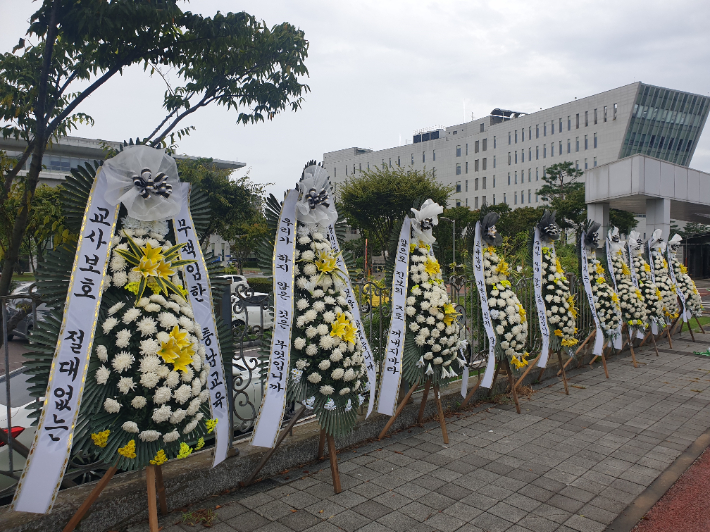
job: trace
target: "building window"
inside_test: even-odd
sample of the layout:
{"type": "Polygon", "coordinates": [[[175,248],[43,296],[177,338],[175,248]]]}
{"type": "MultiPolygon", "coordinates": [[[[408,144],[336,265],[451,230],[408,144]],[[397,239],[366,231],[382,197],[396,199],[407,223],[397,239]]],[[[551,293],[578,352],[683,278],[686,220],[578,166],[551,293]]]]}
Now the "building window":
{"type": "Polygon", "coordinates": [[[468,143],[466,143],[465,148],[465,153],[467,157],[468,155],[468,143]]]}
{"type": "Polygon", "coordinates": [[[531,147],[529,147],[528,152],[528,160],[531,161],[532,159],[532,154],[531,147]]]}
{"type": "Polygon", "coordinates": [[[575,162],[575,167],[578,171],[579,169],[579,162],[577,159],[575,162]]]}
{"type": "Polygon", "coordinates": [[[485,125],[486,124],[482,123],[480,125],[480,131],[481,133],[485,131],[485,125]]]}
{"type": "Polygon", "coordinates": [[[562,141],[559,141],[559,147],[558,154],[561,156],[563,152],[563,145],[562,141]]]}
{"type": "Polygon", "coordinates": [[[508,176],[508,185],[511,185],[511,174],[509,171],[508,176]]]}
{"type": "Polygon", "coordinates": [[[568,125],[568,131],[572,130],[571,129],[571,118],[568,114],[568,121],[567,119],[568,125]]]}
{"type": "Polygon", "coordinates": [[[468,207],[468,198],[465,198],[465,206],[468,207]]]}
{"type": "Polygon", "coordinates": [[[515,142],[517,145],[518,141],[518,130],[516,129],[514,133],[515,133],[515,142]]]}
{"type": "MultiPolygon", "coordinates": [[[[496,180],[495,175],[493,175],[492,182],[492,187],[495,188],[496,184],[496,180]]],[[[485,180],[485,176],[483,179],[483,189],[487,188],[486,187],[485,180]]]]}
{"type": "Polygon", "coordinates": [[[554,120],[552,120],[551,123],[551,135],[554,135],[555,131],[555,127],[554,120]]]}
{"type": "Polygon", "coordinates": [[[414,155],[412,152],[411,157],[411,165],[414,165],[414,155]]]}
{"type": "Polygon", "coordinates": [[[584,169],[587,170],[588,168],[588,160],[586,157],[584,160],[584,169]]]}
{"type": "Polygon", "coordinates": [[[539,198],[537,193],[536,192],[535,198],[536,204],[539,200],[539,198]]]}
{"type": "Polygon", "coordinates": [[[516,191],[514,194],[514,204],[517,205],[518,201],[518,195],[516,191]]]}
{"type": "Polygon", "coordinates": [[[460,207],[461,206],[461,202],[462,201],[458,200],[456,202],[456,207],[460,207]]]}
{"type": "Polygon", "coordinates": [[[594,124],[597,125],[597,110],[595,107],[593,114],[593,116],[594,124]]]}
{"type": "Polygon", "coordinates": [[[511,152],[508,152],[508,165],[511,165],[512,163],[512,159],[511,152]]]}
{"type": "Polygon", "coordinates": [[[588,111],[585,111],[585,127],[588,127],[588,111]]]}
{"type": "Polygon", "coordinates": [[[547,124],[546,121],[543,125],[543,136],[547,136],[547,124]]]}
{"type": "Polygon", "coordinates": [[[613,106],[613,120],[616,120],[617,118],[617,113],[618,107],[617,103],[614,103],[613,106]]]}
{"type": "Polygon", "coordinates": [[[392,165],[392,160],[390,156],[389,161],[389,166],[391,169],[392,165]]]}
{"type": "MultiPolygon", "coordinates": [[[[495,194],[493,194],[493,205],[497,204],[496,203],[495,194]]],[[[484,195],[482,198],[482,204],[485,204],[486,198],[484,195]]]]}
{"type": "Polygon", "coordinates": [[[483,158],[482,161],[482,169],[483,171],[487,170],[487,158],[483,158]]]}
{"type": "Polygon", "coordinates": [[[478,190],[479,188],[479,179],[477,178],[475,178],[474,183],[474,190],[478,190]]]}
{"type": "Polygon", "coordinates": [[[539,146],[536,146],[536,160],[540,159],[539,158],[539,146]]]}
{"type": "MultiPolygon", "coordinates": [[[[496,149],[497,145],[497,143],[496,136],[493,137],[494,141],[494,149],[496,149]]],[[[485,151],[485,148],[484,149],[485,151]]]]}
{"type": "Polygon", "coordinates": [[[547,145],[543,145],[543,158],[546,158],[547,153],[546,146],[547,145]]]}
{"type": "Polygon", "coordinates": [[[588,148],[588,135],[585,135],[584,140],[584,149],[587,150],[588,148]]]}
{"type": "Polygon", "coordinates": [[[496,157],[494,154],[493,161],[493,168],[496,168],[496,157]]]}
{"type": "Polygon", "coordinates": [[[479,161],[477,158],[474,162],[474,171],[477,172],[479,171],[479,161]]]}
{"type": "Polygon", "coordinates": [[[505,193],[504,192],[503,203],[507,203],[507,194],[505,193]]]}
{"type": "MultiPolygon", "coordinates": [[[[456,164],[456,175],[461,175],[461,164],[456,164]]],[[[459,190],[458,190],[456,191],[461,191],[459,190]]]]}
{"type": "Polygon", "coordinates": [[[518,173],[516,170],[514,173],[514,183],[517,184],[518,184],[518,173]]]}
{"type": "Polygon", "coordinates": [[[333,168],[333,174],[334,172],[333,176],[334,178],[337,177],[337,168],[333,168]]]}
{"type": "Polygon", "coordinates": [[[528,139],[531,140],[532,140],[532,130],[531,126],[529,126],[529,130],[528,139]]]}
{"type": "Polygon", "coordinates": [[[539,125],[536,125],[536,138],[539,138],[539,125]]]}
{"type": "Polygon", "coordinates": [[[474,208],[477,209],[479,208],[479,198],[477,197],[475,197],[474,202],[474,208]]]}
{"type": "Polygon", "coordinates": [[[539,168],[536,167],[536,181],[539,181],[539,168]]]}
{"type": "Polygon", "coordinates": [[[531,189],[528,189],[528,203],[531,203],[531,189]]]}
{"type": "Polygon", "coordinates": [[[456,190],[455,188],[456,193],[460,193],[461,191],[461,183],[462,182],[458,181],[456,183],[456,190]]]}
{"type": "Polygon", "coordinates": [[[579,119],[579,113],[577,113],[576,116],[576,129],[579,129],[580,120],[579,119]]]}
{"type": "Polygon", "coordinates": [[[594,157],[593,160],[593,166],[596,167],[597,167],[597,157],[594,157]]]}
{"type": "Polygon", "coordinates": [[[597,133],[594,133],[593,142],[593,147],[596,148],[597,148],[597,133]]]}
{"type": "Polygon", "coordinates": [[[436,154],[435,150],[432,150],[433,155],[432,160],[435,161],[436,159],[436,154]]]}
{"type": "Polygon", "coordinates": [[[432,177],[435,178],[436,178],[436,169],[434,166],[432,169],[432,177]]]}
{"type": "Polygon", "coordinates": [[[531,168],[529,168],[528,171],[528,182],[531,182],[531,168]]]}
{"type": "Polygon", "coordinates": [[[571,153],[571,143],[570,139],[568,139],[567,144],[567,153],[571,153]]]}
{"type": "Polygon", "coordinates": [[[400,157],[399,155],[397,158],[397,166],[401,166],[401,162],[400,157]]]}
{"type": "Polygon", "coordinates": [[[576,150],[574,151],[579,152],[580,145],[579,141],[579,137],[576,137],[576,150]]]}
{"type": "Polygon", "coordinates": [[[546,175],[546,166],[543,166],[542,169],[542,173],[543,179],[546,175]]]}
{"type": "Polygon", "coordinates": [[[561,133],[563,130],[563,121],[561,117],[559,119],[559,132],[561,133]]]}
{"type": "MultiPolygon", "coordinates": [[[[368,161],[367,165],[367,169],[369,172],[370,168],[370,164],[368,161]]],[[[413,155],[412,156],[412,164],[414,164],[413,155]]]]}
{"type": "Polygon", "coordinates": [[[517,149],[514,153],[515,159],[515,164],[519,163],[518,162],[518,154],[517,149]]]}
{"type": "Polygon", "coordinates": [[[487,151],[487,139],[483,139],[482,142],[482,151],[487,151]]]}
{"type": "Polygon", "coordinates": [[[508,132],[508,143],[510,146],[511,142],[511,139],[512,133],[510,132],[508,132]]]}
{"type": "MultiPolygon", "coordinates": [[[[484,190],[487,188],[486,183],[486,178],[485,175],[482,179],[482,189],[484,190]]],[[[495,188],[495,177],[493,177],[493,185],[495,188]]]]}
{"type": "Polygon", "coordinates": [[[525,156],[524,149],[522,149],[521,152],[521,162],[524,163],[525,161],[525,156]]]}
{"type": "Polygon", "coordinates": [[[457,145],[456,148],[456,157],[461,157],[461,145],[457,145]]]}
{"type": "Polygon", "coordinates": [[[469,181],[467,180],[465,180],[465,191],[468,192],[469,190],[469,181]]]}
{"type": "Polygon", "coordinates": [[[520,196],[520,203],[523,204],[524,204],[524,200],[525,196],[524,191],[521,191],[520,196]]]}
{"type": "Polygon", "coordinates": [[[607,122],[607,106],[604,106],[603,109],[603,121],[606,122],[607,122]]]}
{"type": "Polygon", "coordinates": [[[525,140],[524,128],[521,128],[521,142],[524,142],[525,140]]]}
{"type": "Polygon", "coordinates": [[[551,157],[554,157],[554,143],[555,142],[551,143],[551,157]]]}
{"type": "Polygon", "coordinates": [[[425,152],[422,152],[422,161],[424,164],[425,160],[425,152]]]}
{"type": "Polygon", "coordinates": [[[469,168],[469,162],[467,162],[469,161],[465,162],[465,173],[468,174],[469,168]]]}

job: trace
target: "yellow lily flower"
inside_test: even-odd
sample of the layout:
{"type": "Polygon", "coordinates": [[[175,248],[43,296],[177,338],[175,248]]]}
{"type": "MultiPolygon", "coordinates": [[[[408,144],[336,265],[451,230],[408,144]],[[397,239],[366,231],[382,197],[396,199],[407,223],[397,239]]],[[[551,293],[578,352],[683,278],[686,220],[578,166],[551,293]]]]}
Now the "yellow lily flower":
{"type": "Polygon", "coordinates": [[[166,363],[171,363],[179,357],[180,348],[178,347],[176,342],[174,338],[171,338],[166,342],[161,343],[161,346],[157,353],[166,363]]]}
{"type": "Polygon", "coordinates": [[[336,319],[331,325],[331,329],[330,336],[343,338],[345,334],[346,330],[346,326],[349,322],[343,313],[339,313],[336,318],[336,319]]]}
{"type": "Polygon", "coordinates": [[[161,260],[158,264],[155,271],[157,276],[161,278],[168,279],[175,274],[175,270],[171,268],[170,263],[166,263],[165,261],[161,260]]]}
{"type": "Polygon", "coordinates": [[[425,270],[428,275],[432,275],[439,274],[441,270],[440,266],[437,260],[430,257],[428,257],[425,266],[425,270]]]}
{"type": "Polygon", "coordinates": [[[143,257],[147,260],[152,261],[150,262],[157,263],[163,260],[162,249],[163,248],[159,247],[153,248],[150,243],[146,242],[145,246],[141,249],[143,253],[143,257]]]}
{"type": "Polygon", "coordinates": [[[443,309],[444,317],[442,321],[448,326],[452,324],[454,319],[460,314],[456,312],[455,307],[452,303],[446,303],[443,309]]]}
{"type": "Polygon", "coordinates": [[[182,349],[190,345],[190,341],[187,338],[189,332],[180,330],[178,326],[174,326],[170,333],[170,337],[174,339],[178,347],[182,349]]]}
{"type": "Polygon", "coordinates": [[[352,344],[356,344],[356,334],[357,330],[351,321],[347,321],[345,325],[344,332],[342,338],[347,342],[352,344]]]}
{"type": "Polygon", "coordinates": [[[135,271],[141,274],[143,277],[156,276],[156,270],[159,264],[154,263],[150,260],[145,258],[141,258],[140,263],[131,271],[135,271]]]}

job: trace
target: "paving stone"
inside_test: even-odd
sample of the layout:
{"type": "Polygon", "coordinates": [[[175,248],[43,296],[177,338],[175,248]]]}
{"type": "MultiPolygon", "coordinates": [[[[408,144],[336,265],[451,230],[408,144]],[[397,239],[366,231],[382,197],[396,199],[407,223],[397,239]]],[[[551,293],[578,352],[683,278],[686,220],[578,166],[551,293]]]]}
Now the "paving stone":
{"type": "Polygon", "coordinates": [[[554,532],[559,526],[559,524],[543,517],[532,514],[529,514],[518,522],[516,526],[518,526],[526,530],[534,532],[554,532]]]}
{"type": "Polygon", "coordinates": [[[327,519],[344,511],[345,508],[329,500],[325,499],[305,508],[306,510],[315,516],[322,519],[327,519]]]}
{"type": "Polygon", "coordinates": [[[371,519],[363,516],[351,510],[346,510],[331,518],[329,522],[346,531],[351,532],[362,529],[366,525],[371,522],[371,519]]]}
{"type": "Polygon", "coordinates": [[[255,512],[271,521],[274,521],[291,513],[292,507],[280,501],[272,501],[254,509],[255,512]]]}
{"type": "Polygon", "coordinates": [[[513,523],[493,514],[487,513],[483,513],[471,521],[471,524],[479,528],[488,532],[503,532],[509,529],[513,524],[513,523]]]}
{"type": "Polygon", "coordinates": [[[269,524],[269,520],[252,511],[248,511],[227,521],[229,525],[240,532],[252,532],[261,527],[269,524]]]}
{"type": "Polygon", "coordinates": [[[460,528],[464,523],[465,521],[444,513],[437,513],[424,522],[424,525],[432,527],[437,530],[444,532],[452,532],[460,528]]]}
{"type": "Polygon", "coordinates": [[[409,532],[421,524],[420,522],[407,515],[406,515],[399,511],[394,511],[385,515],[378,519],[378,522],[396,532],[409,532]]]}
{"type": "Polygon", "coordinates": [[[580,532],[604,532],[606,525],[580,515],[574,515],[563,524],[563,525],[580,532]]]}
{"type": "Polygon", "coordinates": [[[278,522],[284,525],[293,531],[300,532],[315,525],[321,521],[320,519],[309,512],[305,511],[295,511],[297,512],[292,512],[278,520],[278,522]]]}
{"type": "Polygon", "coordinates": [[[373,500],[369,500],[352,508],[352,510],[369,519],[376,520],[390,512],[392,510],[384,505],[373,500]]]}

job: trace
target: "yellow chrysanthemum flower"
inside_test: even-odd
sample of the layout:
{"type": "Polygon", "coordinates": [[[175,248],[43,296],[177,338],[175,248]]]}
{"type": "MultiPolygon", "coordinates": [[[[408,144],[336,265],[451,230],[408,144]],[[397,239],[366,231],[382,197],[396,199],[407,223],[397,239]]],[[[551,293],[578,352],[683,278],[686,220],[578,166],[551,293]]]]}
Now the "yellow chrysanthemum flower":
{"type": "Polygon", "coordinates": [[[150,464],[159,466],[163,464],[168,461],[168,459],[164,451],[165,450],[160,449],[156,454],[154,458],[155,459],[150,460],[150,464]]]}
{"type": "Polygon", "coordinates": [[[92,440],[95,445],[102,448],[106,447],[110,430],[107,429],[101,432],[92,434],[91,435],[92,440]]]}
{"type": "Polygon", "coordinates": [[[663,268],[666,269],[668,268],[668,264],[665,258],[662,259],[663,263],[662,261],[663,265],[663,268]]]}
{"type": "Polygon", "coordinates": [[[601,277],[597,277],[596,282],[596,283],[602,285],[600,284],[605,284],[605,278],[600,276],[601,277]]]}
{"type": "Polygon", "coordinates": [[[135,459],[136,455],[135,451],[136,447],[135,440],[131,439],[125,446],[118,449],[117,451],[120,455],[130,459],[135,459]]]}
{"type": "Polygon", "coordinates": [[[614,293],[613,291],[611,298],[613,302],[617,303],[619,302],[619,298],[615,291],[614,293]]]}
{"type": "Polygon", "coordinates": [[[555,329],[554,332],[555,336],[562,337],[563,335],[562,331],[559,329],[555,329]]]}
{"type": "Polygon", "coordinates": [[[563,274],[564,272],[564,271],[561,265],[560,261],[558,257],[555,257],[556,264],[555,265],[557,274],[558,273],[563,274]]]}
{"type": "Polygon", "coordinates": [[[602,275],[604,274],[604,269],[600,263],[596,264],[596,272],[597,274],[602,275]]]}
{"type": "Polygon", "coordinates": [[[625,275],[630,275],[630,271],[628,267],[625,263],[622,262],[621,264],[622,272],[625,275]]]}
{"type": "Polygon", "coordinates": [[[524,308],[521,304],[517,304],[518,308],[518,313],[521,319],[521,323],[525,323],[526,321],[526,312],[524,308]]]}
{"type": "Polygon", "coordinates": [[[207,430],[208,434],[213,432],[219,420],[215,418],[213,419],[208,419],[205,423],[207,430]]]}
{"type": "Polygon", "coordinates": [[[575,305],[574,296],[570,295],[566,300],[569,305],[569,311],[576,320],[576,318],[578,313],[576,307],[575,309],[575,305]]]}
{"type": "Polygon", "coordinates": [[[410,249],[410,253],[413,253],[415,251],[416,247],[416,245],[414,244],[410,244],[409,251],[410,249]]]}
{"type": "Polygon", "coordinates": [[[650,272],[651,270],[650,265],[647,263],[645,263],[644,266],[644,271],[646,272],[650,272]]]}
{"type": "Polygon", "coordinates": [[[683,274],[687,274],[688,271],[686,266],[679,264],[680,272],[683,274]]]}
{"type": "Polygon", "coordinates": [[[431,276],[440,273],[441,269],[438,261],[430,256],[425,263],[425,272],[431,276]]]}
{"type": "Polygon", "coordinates": [[[571,347],[577,344],[578,344],[578,340],[574,338],[570,339],[566,339],[562,340],[561,345],[567,347],[571,347]]]}
{"type": "Polygon", "coordinates": [[[196,444],[194,449],[197,450],[201,449],[205,444],[204,438],[202,437],[201,436],[198,440],[197,444],[196,444]]]}
{"type": "Polygon", "coordinates": [[[183,442],[180,444],[180,448],[179,453],[176,458],[179,459],[183,459],[189,456],[192,452],[192,448],[187,445],[187,444],[183,442]]]}

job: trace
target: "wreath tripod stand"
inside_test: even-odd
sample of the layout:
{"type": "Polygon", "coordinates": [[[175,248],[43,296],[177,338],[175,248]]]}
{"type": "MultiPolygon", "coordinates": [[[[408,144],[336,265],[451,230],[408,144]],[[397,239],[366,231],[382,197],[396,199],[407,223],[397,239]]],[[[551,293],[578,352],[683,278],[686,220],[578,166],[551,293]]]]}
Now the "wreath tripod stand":
{"type": "MultiPolygon", "coordinates": [[[[415,390],[419,387],[420,383],[412,385],[404,398],[401,402],[393,416],[391,416],[387,423],[378,436],[378,440],[381,440],[386,434],[409,401],[415,390]]],[[[445,444],[449,443],[448,435],[441,402],[440,397],[440,393],[438,385],[433,385],[434,396],[438,411],[439,422],[441,426],[443,440],[445,444]]],[[[426,381],[418,416],[418,423],[422,425],[424,412],[429,391],[432,386],[432,379],[426,381]]]]}

